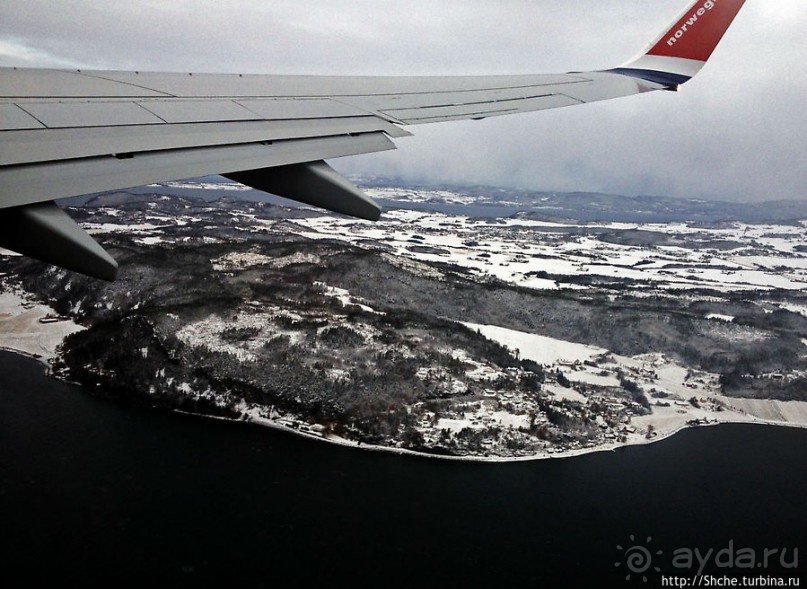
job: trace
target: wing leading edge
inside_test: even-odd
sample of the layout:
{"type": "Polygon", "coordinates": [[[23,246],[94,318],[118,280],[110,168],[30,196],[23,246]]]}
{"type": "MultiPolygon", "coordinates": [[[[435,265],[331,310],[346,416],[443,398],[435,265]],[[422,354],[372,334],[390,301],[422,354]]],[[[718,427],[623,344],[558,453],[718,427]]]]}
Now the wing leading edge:
{"type": "Polygon", "coordinates": [[[396,148],[391,140],[409,135],[404,126],[446,121],[484,118],[588,103],[657,90],[675,90],[700,70],[743,5],[744,0],[696,0],[634,60],[611,70],[553,75],[442,77],[338,77],[192,74],[0,68],[0,244],[38,259],[109,280],[114,278],[118,265],[76,225],[47,204],[58,198],[218,173],[248,185],[323,208],[371,220],[378,219],[380,208],[322,160],[396,148]]]}

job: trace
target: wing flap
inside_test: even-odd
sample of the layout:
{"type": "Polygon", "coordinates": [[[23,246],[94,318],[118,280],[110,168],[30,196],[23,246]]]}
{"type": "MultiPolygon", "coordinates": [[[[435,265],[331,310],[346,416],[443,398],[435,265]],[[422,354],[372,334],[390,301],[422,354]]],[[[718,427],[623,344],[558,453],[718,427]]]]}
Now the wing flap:
{"type": "Polygon", "coordinates": [[[119,154],[187,148],[208,147],[283,140],[304,139],[380,131],[391,137],[403,137],[411,134],[379,117],[367,116],[331,119],[272,121],[220,122],[110,127],[96,127],[73,129],[26,130],[5,133],[0,144],[0,175],[4,166],[9,166],[119,154]]]}
{"type": "Polygon", "coordinates": [[[0,104],[0,131],[8,131],[26,129],[35,129],[45,127],[42,123],[25,111],[14,104],[0,104]]]}
{"type": "Polygon", "coordinates": [[[256,98],[254,99],[239,99],[237,103],[248,109],[260,118],[266,120],[349,117],[371,114],[364,110],[335,100],[310,98],[300,99],[282,99],[256,98]]]}
{"type": "Polygon", "coordinates": [[[143,185],[149,183],[292,164],[394,149],[394,145],[381,131],[360,134],[240,145],[146,152],[123,158],[109,156],[0,168],[0,194],[4,195],[4,206],[17,206],[47,200],[143,185]]]}
{"type": "Polygon", "coordinates": [[[448,106],[420,108],[414,109],[386,110],[381,112],[407,124],[418,124],[451,120],[486,117],[511,113],[556,108],[580,103],[579,101],[560,94],[552,94],[543,96],[537,96],[515,99],[492,101],[448,106]]]}
{"type": "Polygon", "coordinates": [[[139,125],[158,124],[166,122],[134,102],[122,101],[85,101],[83,102],[20,102],[16,105],[22,109],[48,128],[100,127],[122,125],[139,125]]]}
{"type": "Polygon", "coordinates": [[[137,101],[138,106],[152,113],[162,122],[171,124],[186,123],[200,123],[214,120],[225,122],[254,120],[258,118],[254,112],[233,100],[164,100],[156,99],[145,101],[137,101]]]}

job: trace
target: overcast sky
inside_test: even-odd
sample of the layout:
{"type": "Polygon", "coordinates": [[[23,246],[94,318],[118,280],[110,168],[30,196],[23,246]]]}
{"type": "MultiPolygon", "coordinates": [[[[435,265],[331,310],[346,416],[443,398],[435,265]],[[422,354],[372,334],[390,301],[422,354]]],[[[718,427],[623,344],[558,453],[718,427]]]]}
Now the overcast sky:
{"type": "MultiPolygon", "coordinates": [[[[452,75],[457,74],[548,73],[610,68],[631,59],[678,15],[689,0],[409,0],[398,2],[374,0],[1,0],[0,5],[0,65],[175,71],[304,74],[452,75]]],[[[399,175],[413,181],[482,183],[552,191],[587,191],[745,200],[807,198],[807,35],[807,0],[749,0],[707,66],[677,94],[660,92],[576,107],[474,121],[409,127],[416,136],[397,140],[398,151],[330,161],[338,170],[354,174],[399,175]]]]}

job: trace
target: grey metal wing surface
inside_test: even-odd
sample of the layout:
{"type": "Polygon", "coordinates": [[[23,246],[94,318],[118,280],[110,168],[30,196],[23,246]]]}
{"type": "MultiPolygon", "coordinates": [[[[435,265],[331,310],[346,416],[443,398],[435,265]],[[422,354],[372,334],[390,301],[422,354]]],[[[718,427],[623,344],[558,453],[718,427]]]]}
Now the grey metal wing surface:
{"type": "Polygon", "coordinates": [[[379,219],[380,207],[325,163],[326,159],[394,149],[394,140],[411,134],[404,128],[425,123],[481,118],[577,105],[651,91],[676,89],[700,69],[743,4],[743,0],[697,0],[635,60],[621,67],[603,71],[543,75],[448,77],[338,77],[134,72],[0,68],[0,246],[94,276],[114,280],[117,263],[53,203],[54,199],[218,173],[253,187],[330,210],[372,220],[379,219]],[[681,27],[693,14],[700,24],[687,26],[681,27]]]}

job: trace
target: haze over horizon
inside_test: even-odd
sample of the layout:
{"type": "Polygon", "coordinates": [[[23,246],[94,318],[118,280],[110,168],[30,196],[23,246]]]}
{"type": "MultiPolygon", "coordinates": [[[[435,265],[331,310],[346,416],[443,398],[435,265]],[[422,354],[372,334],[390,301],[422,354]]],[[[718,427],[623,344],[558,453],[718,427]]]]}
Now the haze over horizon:
{"type": "MultiPolygon", "coordinates": [[[[252,0],[229,0],[203,6],[187,1],[130,3],[114,0],[100,4],[86,0],[54,5],[46,0],[11,0],[0,5],[0,65],[6,66],[291,74],[366,75],[439,75],[559,72],[611,68],[631,59],[685,7],[685,0],[625,0],[615,3],[506,0],[449,0],[438,4],[415,0],[399,11],[369,0],[315,0],[303,5],[285,0],[269,4],[252,0]]],[[[412,182],[483,184],[543,191],[571,191],[748,201],[807,198],[802,182],[807,176],[807,122],[802,105],[807,89],[807,74],[803,66],[807,5],[801,0],[748,0],[707,66],[677,93],[654,93],[573,108],[472,121],[409,127],[415,136],[397,140],[397,151],[333,160],[334,167],[347,174],[398,176],[412,182]]]]}

